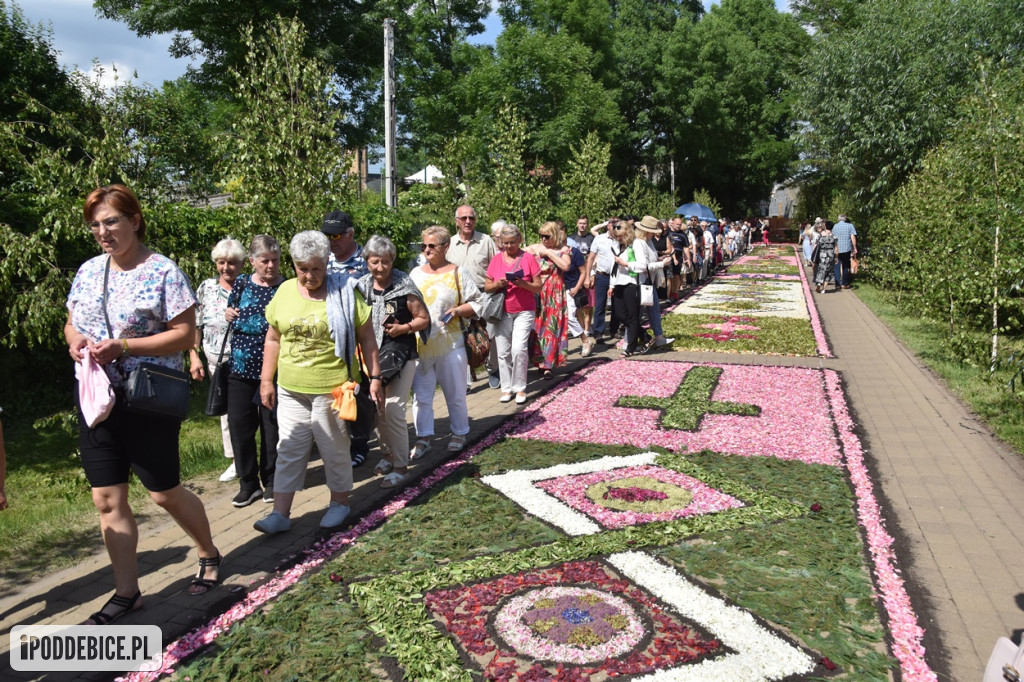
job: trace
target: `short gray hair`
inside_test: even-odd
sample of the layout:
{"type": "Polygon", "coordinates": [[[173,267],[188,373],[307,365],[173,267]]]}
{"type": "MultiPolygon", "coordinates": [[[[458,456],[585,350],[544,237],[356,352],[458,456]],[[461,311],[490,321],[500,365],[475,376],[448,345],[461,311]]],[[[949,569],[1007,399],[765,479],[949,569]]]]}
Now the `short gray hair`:
{"type": "Polygon", "coordinates": [[[373,235],[367,241],[363,249],[364,260],[375,256],[376,258],[387,257],[393,263],[397,255],[396,248],[391,240],[383,236],[377,235],[373,235]]]}
{"type": "Polygon", "coordinates": [[[233,262],[241,262],[245,260],[246,256],[246,252],[241,243],[231,237],[220,240],[215,246],[211,252],[211,259],[215,262],[222,259],[233,262]]]}
{"type": "Polygon", "coordinates": [[[509,224],[505,221],[500,219],[493,223],[490,227],[490,231],[492,238],[500,236],[504,227],[509,224]]]}
{"type": "Polygon", "coordinates": [[[273,253],[279,257],[281,253],[280,244],[273,236],[262,234],[256,236],[251,240],[248,252],[248,258],[256,258],[261,255],[268,253],[273,253]]]}
{"type": "Polygon", "coordinates": [[[522,240],[522,234],[516,225],[509,223],[505,223],[501,229],[499,235],[502,239],[513,238],[520,240],[522,240]]]}
{"type": "Polygon", "coordinates": [[[308,263],[317,259],[326,265],[329,259],[330,249],[328,238],[320,231],[308,230],[297,233],[290,242],[289,248],[293,263],[308,263]]]}
{"type": "Polygon", "coordinates": [[[847,222],[848,218],[846,214],[840,214],[838,217],[838,221],[841,222],[847,222]]]}

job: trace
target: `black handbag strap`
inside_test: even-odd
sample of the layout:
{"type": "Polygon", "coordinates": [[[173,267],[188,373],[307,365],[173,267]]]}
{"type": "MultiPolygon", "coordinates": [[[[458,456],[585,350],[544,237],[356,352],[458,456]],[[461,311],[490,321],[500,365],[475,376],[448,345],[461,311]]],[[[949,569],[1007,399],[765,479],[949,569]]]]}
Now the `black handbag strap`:
{"type": "Polygon", "coordinates": [[[222,363],[227,341],[231,333],[230,324],[226,329],[218,357],[217,365],[222,363]]]}
{"type": "Polygon", "coordinates": [[[105,264],[102,295],[102,306],[106,328],[108,333],[108,338],[113,339],[115,338],[113,334],[107,310],[108,289],[108,285],[110,265],[110,258],[109,254],[105,264]]]}

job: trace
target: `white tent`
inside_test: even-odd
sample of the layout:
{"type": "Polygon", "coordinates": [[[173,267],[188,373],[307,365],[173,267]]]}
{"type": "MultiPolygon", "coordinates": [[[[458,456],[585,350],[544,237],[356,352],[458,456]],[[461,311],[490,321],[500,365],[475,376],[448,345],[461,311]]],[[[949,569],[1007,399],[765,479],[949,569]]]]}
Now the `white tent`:
{"type": "Polygon", "coordinates": [[[415,183],[432,184],[438,181],[444,177],[440,170],[436,167],[432,165],[427,165],[426,167],[403,179],[408,183],[415,183]]]}

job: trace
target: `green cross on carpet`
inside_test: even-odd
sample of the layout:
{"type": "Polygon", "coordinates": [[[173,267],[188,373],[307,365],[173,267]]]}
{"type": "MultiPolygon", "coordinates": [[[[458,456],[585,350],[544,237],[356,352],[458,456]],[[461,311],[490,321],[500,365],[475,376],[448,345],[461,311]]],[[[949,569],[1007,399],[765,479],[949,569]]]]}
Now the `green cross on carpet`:
{"type": "Polygon", "coordinates": [[[690,431],[696,431],[706,414],[726,414],[746,416],[759,416],[761,411],[757,405],[724,401],[713,401],[711,396],[723,370],[717,367],[695,366],[689,370],[674,395],[667,398],[648,396],[623,396],[617,401],[616,406],[636,408],[651,408],[661,410],[659,425],[665,428],[690,431]]]}

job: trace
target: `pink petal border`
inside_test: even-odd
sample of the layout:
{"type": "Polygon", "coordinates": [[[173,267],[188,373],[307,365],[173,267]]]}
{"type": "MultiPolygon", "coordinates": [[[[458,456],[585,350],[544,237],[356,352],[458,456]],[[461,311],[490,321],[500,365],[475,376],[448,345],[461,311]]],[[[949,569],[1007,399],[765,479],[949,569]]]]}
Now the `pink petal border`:
{"type": "Polygon", "coordinates": [[[900,663],[903,679],[907,682],[932,682],[938,679],[924,659],[925,649],[922,643],[924,631],[919,624],[898,568],[893,548],[894,540],[885,529],[884,521],[873,488],[860,440],[854,432],[854,424],[849,412],[838,373],[833,370],[824,370],[827,392],[843,449],[845,462],[856,494],[858,519],[865,530],[869,551],[873,561],[875,578],[888,619],[893,653],[900,663]]]}

